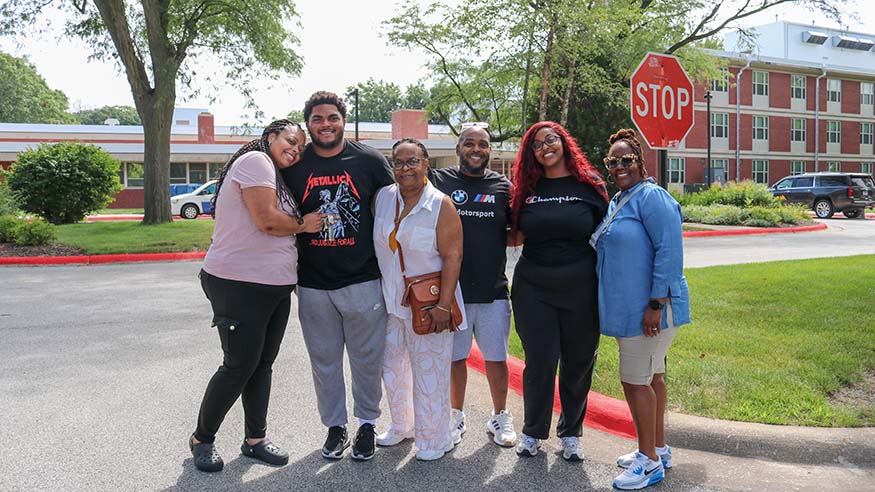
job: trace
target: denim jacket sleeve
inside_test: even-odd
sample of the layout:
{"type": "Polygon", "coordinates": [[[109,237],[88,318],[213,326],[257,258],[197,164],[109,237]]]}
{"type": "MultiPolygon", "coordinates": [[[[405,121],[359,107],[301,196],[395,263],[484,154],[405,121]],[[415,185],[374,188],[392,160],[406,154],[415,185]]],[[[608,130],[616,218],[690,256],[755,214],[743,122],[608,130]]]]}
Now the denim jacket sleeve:
{"type": "Polygon", "coordinates": [[[652,244],[654,253],[653,268],[653,275],[650,298],[661,298],[680,294],[683,280],[683,258],[682,217],[679,204],[663,189],[653,186],[643,194],[641,206],[642,214],[642,222],[652,244]]]}

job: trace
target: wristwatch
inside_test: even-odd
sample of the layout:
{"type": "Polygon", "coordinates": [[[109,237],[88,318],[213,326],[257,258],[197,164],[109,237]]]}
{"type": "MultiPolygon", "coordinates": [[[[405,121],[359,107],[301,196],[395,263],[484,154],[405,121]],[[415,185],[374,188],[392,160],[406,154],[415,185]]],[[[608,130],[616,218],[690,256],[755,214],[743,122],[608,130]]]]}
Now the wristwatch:
{"type": "Polygon", "coordinates": [[[664,307],[664,303],[662,303],[657,300],[653,299],[649,301],[648,307],[654,310],[662,310],[664,307]]]}

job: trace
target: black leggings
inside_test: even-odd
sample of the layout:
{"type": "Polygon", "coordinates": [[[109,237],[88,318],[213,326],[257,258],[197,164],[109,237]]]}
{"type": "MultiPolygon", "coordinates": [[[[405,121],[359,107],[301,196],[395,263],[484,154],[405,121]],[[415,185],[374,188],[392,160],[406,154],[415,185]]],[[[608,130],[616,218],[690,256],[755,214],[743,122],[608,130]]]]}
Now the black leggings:
{"type": "Polygon", "coordinates": [[[586,261],[571,265],[548,267],[536,265],[522,257],[516,268],[512,286],[512,298],[515,326],[525,352],[525,367],[523,375],[524,417],[523,434],[539,439],[547,439],[552,418],[556,372],[559,364],[559,395],[562,409],[556,428],[558,437],[580,436],[595,364],[600,337],[596,299],[597,286],[594,268],[586,261]]]}
{"type": "Polygon", "coordinates": [[[263,438],[266,434],[266,422],[272,375],[272,365],[278,354],[289,316],[291,297],[294,285],[277,286],[221,279],[202,270],[199,275],[203,290],[211,304],[214,315],[213,323],[217,329],[224,355],[223,362],[211,379],[206,389],[200,408],[195,436],[198,441],[212,443],[219,428],[227,413],[241,394],[245,419],[245,438],[263,438]]]}

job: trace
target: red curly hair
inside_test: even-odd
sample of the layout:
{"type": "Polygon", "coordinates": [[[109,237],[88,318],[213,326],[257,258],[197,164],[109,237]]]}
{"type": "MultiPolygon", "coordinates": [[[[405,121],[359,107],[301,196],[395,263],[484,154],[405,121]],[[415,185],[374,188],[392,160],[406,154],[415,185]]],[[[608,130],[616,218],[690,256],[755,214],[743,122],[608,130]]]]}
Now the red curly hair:
{"type": "Polygon", "coordinates": [[[518,230],[518,221],[521,208],[526,199],[532,195],[535,187],[544,174],[542,166],[536,161],[531,145],[538,131],[544,128],[550,128],[560,137],[567,170],[579,181],[586,183],[593,187],[607,203],[608,198],[606,185],[600,174],[589,162],[585,154],[580,148],[576,141],[564,127],[557,123],[550,121],[543,121],[534,124],[525,133],[520,144],[520,149],[513,166],[513,182],[514,186],[511,199],[511,213],[512,227],[514,231],[518,230]]]}

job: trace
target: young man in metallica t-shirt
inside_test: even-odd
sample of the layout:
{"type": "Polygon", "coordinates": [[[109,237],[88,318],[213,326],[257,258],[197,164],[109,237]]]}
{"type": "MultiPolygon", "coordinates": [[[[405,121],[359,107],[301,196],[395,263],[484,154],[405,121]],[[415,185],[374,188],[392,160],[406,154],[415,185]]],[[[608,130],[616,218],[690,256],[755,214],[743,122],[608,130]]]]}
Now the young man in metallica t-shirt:
{"type": "Polygon", "coordinates": [[[321,453],[327,459],[340,459],[350,443],[346,427],[348,421],[343,365],[344,345],[350,362],[355,417],[359,419],[359,428],[353,443],[352,459],[371,460],[375,451],[374,423],[380,414],[381,372],[385,342],[386,312],[381,289],[380,274],[373,246],[373,217],[371,213],[371,202],[378,189],[395,181],[385,158],[375,149],[343,138],[346,119],[346,105],[335,93],[321,91],[313,94],[305,104],[304,115],[311,140],[297,164],[282,171],[283,179],[292,191],[304,214],[317,210],[326,215],[321,232],[298,235],[298,314],[310,358],[320,418],[329,431],[321,453]]]}
{"type": "Polygon", "coordinates": [[[436,187],[451,198],[457,209],[463,225],[463,257],[460,280],[469,329],[455,333],[451,377],[452,426],[454,432],[463,433],[466,429],[463,408],[467,379],[467,362],[474,335],[485,360],[486,372],[494,409],[491,417],[486,423],[487,430],[492,434],[494,442],[502,446],[513,446],[516,439],[512,416],[506,409],[508,382],[507,354],[510,325],[510,307],[508,299],[508,281],[505,274],[506,258],[506,242],[509,219],[509,203],[511,183],[502,175],[487,168],[491,153],[490,137],[484,125],[464,125],[456,147],[460,167],[435,170],[432,177],[436,187]]]}

